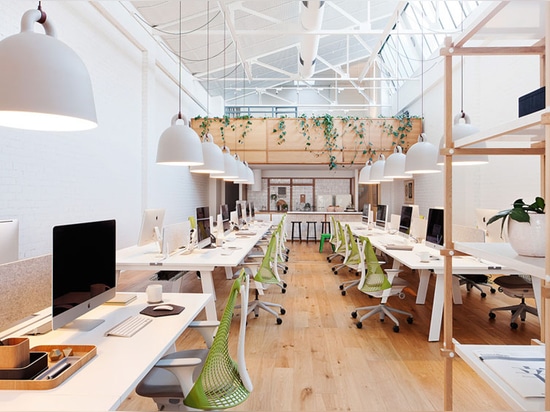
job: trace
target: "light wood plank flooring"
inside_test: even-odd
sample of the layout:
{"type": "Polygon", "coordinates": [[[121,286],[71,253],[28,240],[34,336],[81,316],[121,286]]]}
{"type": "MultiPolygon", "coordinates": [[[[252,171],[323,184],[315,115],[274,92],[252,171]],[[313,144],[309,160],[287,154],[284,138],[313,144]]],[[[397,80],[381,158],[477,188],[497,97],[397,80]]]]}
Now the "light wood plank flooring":
{"type": "MultiPolygon", "coordinates": [[[[387,304],[412,312],[415,321],[411,326],[403,321],[399,333],[393,333],[390,319],[382,323],[376,318],[366,319],[362,329],[357,329],[350,314],[355,307],[377,303],[354,288],[343,297],[338,287],[342,281],[356,276],[344,269],[334,276],[326,259],[329,248],[319,254],[318,243],[288,242],[291,249],[288,274],[283,276],[288,284],[287,293],[282,294],[278,288],[271,288],[262,299],[283,304],[287,310],[281,325],[276,325],[274,317],[264,312],[257,318],[251,316],[248,323],[246,349],[247,365],[255,387],[249,399],[234,410],[245,411],[435,411],[443,409],[443,362],[440,352],[440,343],[427,341],[434,282],[432,277],[426,305],[416,305],[414,296],[408,295],[402,300],[393,296],[387,304]]],[[[488,308],[518,303],[500,292],[482,299],[476,289],[468,292],[463,288],[463,305],[454,305],[454,335],[461,343],[529,344],[531,338],[539,338],[539,321],[531,316],[514,331],[509,326],[509,313],[500,311],[495,320],[488,320],[488,308]]],[[[454,364],[453,408],[458,411],[499,411],[512,409],[459,358],[454,364]]],[[[119,284],[121,289],[139,291],[145,288],[151,273],[141,272],[122,272],[119,284]]],[[[224,270],[215,270],[218,315],[222,312],[231,281],[226,280],[224,270]]],[[[147,411],[156,409],[152,401],[133,394],[123,404],[119,410],[147,411]]],[[[199,336],[195,331],[186,331],[177,342],[180,349],[204,346],[199,336]]],[[[184,291],[200,292],[200,283],[194,274],[187,274],[183,282],[184,291]]],[[[409,281],[415,291],[418,281],[416,272],[406,272],[401,275],[409,281]]]]}

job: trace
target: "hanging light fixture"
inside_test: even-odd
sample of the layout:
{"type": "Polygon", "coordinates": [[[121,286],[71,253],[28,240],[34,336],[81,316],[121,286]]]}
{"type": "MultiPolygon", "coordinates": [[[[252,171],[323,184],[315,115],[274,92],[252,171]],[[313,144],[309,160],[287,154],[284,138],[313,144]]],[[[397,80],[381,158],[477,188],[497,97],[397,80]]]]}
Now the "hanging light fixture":
{"type": "MultiPolygon", "coordinates": [[[[463,111],[464,81],[464,57],[461,55],[461,108],[460,113],[455,116],[452,129],[452,140],[453,142],[464,137],[477,133],[479,129],[470,123],[470,117],[463,111]],[[464,119],[464,124],[459,121],[464,119]]],[[[461,166],[478,165],[488,163],[488,155],[452,155],[452,165],[461,166]]],[[[481,142],[474,145],[468,146],[471,148],[483,148],[487,147],[485,142],[481,142]]],[[[444,156],[439,154],[437,165],[444,165],[444,156]]],[[[443,136],[440,141],[440,149],[445,148],[445,136],[443,136]]]]}
{"type": "Polygon", "coordinates": [[[366,163],[364,167],[360,171],[358,183],[361,184],[375,184],[378,182],[372,182],[370,179],[370,174],[372,166],[372,161],[369,159],[366,163]]]}
{"type": "Polygon", "coordinates": [[[394,148],[394,152],[388,158],[385,163],[384,170],[384,178],[397,179],[410,178],[409,174],[405,173],[405,164],[407,156],[402,153],[402,147],[398,145],[394,148]]]}
{"type": "Polygon", "coordinates": [[[203,165],[191,166],[190,171],[194,173],[209,173],[213,175],[224,173],[224,162],[223,153],[220,147],[215,144],[213,136],[209,133],[206,133],[203,138],[202,145],[203,165]]]}
{"type": "MultiPolygon", "coordinates": [[[[424,39],[422,39],[421,55],[421,95],[422,117],[421,122],[422,131],[418,138],[418,142],[411,146],[407,152],[404,171],[408,174],[422,174],[437,173],[441,172],[441,168],[437,164],[439,152],[437,147],[433,144],[427,141],[424,131],[424,39]]],[[[424,37],[423,31],[424,19],[423,21],[424,14],[422,14],[422,37],[424,37]]]]}
{"type": "Polygon", "coordinates": [[[56,38],[55,29],[41,8],[41,1],[37,9],[25,12],[21,20],[21,32],[6,38],[0,42],[0,125],[14,128],[49,131],[75,131],[88,130],[97,127],[97,120],[90,76],[83,62],[73,50],[56,38]],[[46,35],[33,32],[34,23],[42,24],[46,35]]]}
{"type": "Polygon", "coordinates": [[[441,168],[437,165],[437,161],[439,153],[438,148],[434,145],[426,140],[424,133],[420,133],[418,140],[418,142],[411,146],[407,152],[405,166],[405,173],[412,174],[420,174],[437,173],[441,172],[441,168]]]}
{"type": "Polygon", "coordinates": [[[179,61],[178,72],[178,101],[179,109],[178,114],[172,118],[171,126],[163,132],[158,142],[157,157],[156,162],[160,164],[187,166],[202,165],[204,161],[202,151],[202,147],[200,139],[196,132],[190,128],[186,117],[181,114],[181,73],[182,69],[181,52],[181,42],[182,32],[181,27],[182,21],[181,12],[182,6],[180,1],[179,6],[179,53],[178,57],[179,61]],[[184,124],[178,123],[178,120],[182,120],[184,124]]]}
{"type": "Polygon", "coordinates": [[[248,181],[248,177],[247,168],[244,163],[240,160],[239,154],[235,154],[234,156],[237,166],[238,177],[234,179],[233,180],[234,183],[240,183],[244,184],[248,181]]]}
{"type": "Polygon", "coordinates": [[[210,174],[210,178],[223,179],[227,181],[231,181],[238,177],[237,165],[233,156],[232,156],[229,148],[224,145],[221,149],[223,156],[223,162],[224,170],[222,173],[210,174]]]}
{"type": "Polygon", "coordinates": [[[384,172],[386,160],[384,155],[380,153],[379,160],[374,163],[370,171],[370,180],[374,183],[386,182],[390,182],[394,179],[384,177],[384,172]]]}

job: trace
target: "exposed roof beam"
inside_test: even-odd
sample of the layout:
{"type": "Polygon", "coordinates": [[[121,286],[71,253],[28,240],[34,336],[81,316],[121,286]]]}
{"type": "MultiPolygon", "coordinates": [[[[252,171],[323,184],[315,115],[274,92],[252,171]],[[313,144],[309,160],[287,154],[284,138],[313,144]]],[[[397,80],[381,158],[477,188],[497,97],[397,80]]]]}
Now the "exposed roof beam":
{"type": "Polygon", "coordinates": [[[224,16],[224,20],[226,25],[229,30],[231,37],[237,50],[237,53],[245,71],[247,76],[247,81],[251,82],[253,78],[250,66],[244,57],[244,54],[241,48],[241,46],[237,40],[237,36],[235,27],[233,19],[234,17],[233,13],[229,12],[225,4],[225,0],[219,0],[218,3],[219,7],[222,12],[224,16]]]}

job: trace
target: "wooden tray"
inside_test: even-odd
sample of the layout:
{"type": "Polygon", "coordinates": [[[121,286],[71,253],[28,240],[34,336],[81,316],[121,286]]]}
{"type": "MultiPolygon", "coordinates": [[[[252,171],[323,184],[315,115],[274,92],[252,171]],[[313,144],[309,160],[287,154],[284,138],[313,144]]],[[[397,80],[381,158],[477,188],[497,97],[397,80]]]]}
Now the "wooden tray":
{"type": "MultiPolygon", "coordinates": [[[[62,350],[68,348],[73,348],[73,356],[79,357],[78,361],[73,362],[70,367],[65,370],[58,376],[53,379],[45,380],[0,380],[0,389],[5,390],[45,390],[52,389],[58,386],[67,379],[97,354],[97,348],[93,345],[40,345],[29,349],[32,351],[49,353],[56,348],[62,350]]],[[[54,366],[57,361],[48,361],[48,367],[54,366]]]]}

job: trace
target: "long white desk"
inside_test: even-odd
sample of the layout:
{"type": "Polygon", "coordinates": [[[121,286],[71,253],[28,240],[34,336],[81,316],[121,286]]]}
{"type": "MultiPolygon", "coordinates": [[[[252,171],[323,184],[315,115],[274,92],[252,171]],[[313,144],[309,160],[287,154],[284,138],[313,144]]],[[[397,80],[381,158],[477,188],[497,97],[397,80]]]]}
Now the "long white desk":
{"type": "Polygon", "coordinates": [[[116,270],[160,270],[200,271],[202,291],[213,295],[214,299],[205,307],[207,319],[212,320],[217,320],[215,301],[215,291],[212,274],[214,267],[226,267],[226,276],[229,280],[232,276],[232,268],[240,265],[253,247],[270,228],[271,224],[267,222],[257,222],[250,225],[248,230],[256,233],[251,236],[237,236],[233,233],[234,240],[226,241],[222,247],[207,249],[196,249],[188,254],[177,253],[165,258],[158,250],[156,245],[147,245],[142,247],[134,246],[117,251],[116,262],[116,270]]]}
{"type": "MultiPolygon", "coordinates": [[[[64,382],[54,389],[46,390],[0,390],[0,410],[19,411],[81,411],[86,410],[93,411],[116,410],[155,363],[167,352],[173,350],[175,341],[190,323],[212,298],[211,294],[187,294],[177,293],[163,294],[163,300],[168,303],[184,306],[185,310],[178,315],[153,318],[151,322],[130,338],[104,336],[105,332],[127,317],[138,313],[147,306],[145,293],[138,293],[138,298],[126,306],[102,305],[81,318],[106,320],[90,332],[80,332],[72,329],[62,328],[43,335],[30,337],[30,347],[41,345],[95,345],[98,353],[64,382]]],[[[14,326],[12,336],[19,336],[14,326]]]]}
{"type": "MultiPolygon", "coordinates": [[[[393,267],[397,269],[402,265],[419,272],[419,286],[416,300],[416,304],[425,304],[430,275],[432,271],[436,274],[436,278],[428,341],[439,341],[440,337],[443,312],[444,292],[444,259],[437,250],[423,244],[411,243],[399,235],[392,235],[379,229],[368,229],[364,224],[350,223],[353,232],[357,235],[369,237],[373,246],[393,259],[393,267]],[[413,245],[413,250],[402,250],[388,249],[385,245],[399,242],[413,245]],[[429,262],[422,262],[418,253],[422,251],[429,251],[431,257],[429,262]]],[[[453,257],[453,273],[460,274],[502,274],[517,273],[517,271],[486,261],[469,256],[453,257]]],[[[455,303],[461,304],[461,298],[458,279],[453,278],[453,299],[455,303]]]]}

